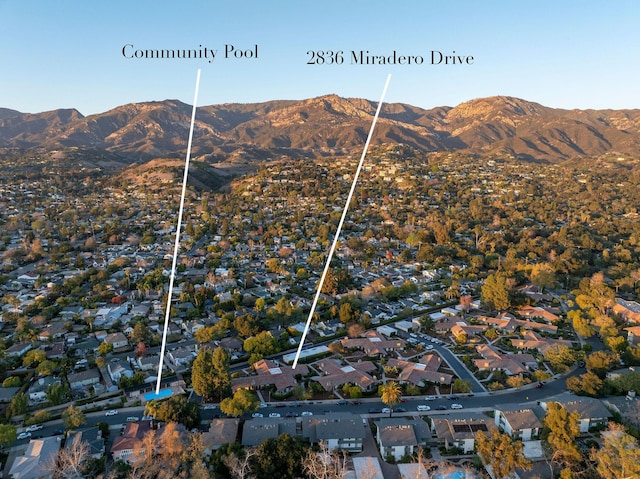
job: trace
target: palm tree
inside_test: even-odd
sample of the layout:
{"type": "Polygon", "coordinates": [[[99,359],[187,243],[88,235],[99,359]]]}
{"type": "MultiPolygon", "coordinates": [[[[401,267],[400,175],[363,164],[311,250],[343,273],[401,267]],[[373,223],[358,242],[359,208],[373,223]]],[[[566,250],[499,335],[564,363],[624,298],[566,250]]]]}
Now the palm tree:
{"type": "Polygon", "coordinates": [[[400,385],[398,382],[388,382],[388,383],[381,385],[379,389],[379,393],[381,397],[382,402],[388,406],[390,410],[390,417],[394,406],[400,403],[402,393],[400,385]]]}

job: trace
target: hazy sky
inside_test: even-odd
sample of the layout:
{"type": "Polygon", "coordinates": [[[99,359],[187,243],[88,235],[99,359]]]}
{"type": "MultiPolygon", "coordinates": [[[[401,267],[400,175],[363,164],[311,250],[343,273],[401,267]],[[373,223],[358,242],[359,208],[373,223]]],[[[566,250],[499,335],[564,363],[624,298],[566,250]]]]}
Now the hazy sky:
{"type": "Polygon", "coordinates": [[[640,108],[640,2],[636,0],[607,1],[510,0],[500,1],[410,1],[384,2],[375,0],[311,1],[156,1],[0,0],[0,106],[30,112],[75,107],[86,115],[104,111],[124,103],[175,98],[191,104],[197,69],[202,68],[199,105],[307,98],[330,93],[378,100],[388,72],[393,74],[387,95],[388,102],[404,102],[425,108],[457,104],[474,98],[496,95],[515,96],[558,108],[640,108]],[[209,49],[220,50],[212,64],[206,59],[126,59],[121,51],[128,43],[135,49],[209,49]],[[422,65],[371,66],[351,64],[351,51],[367,50],[374,55],[419,55],[425,59],[422,65]],[[307,50],[343,50],[343,65],[309,65],[307,50]],[[431,51],[475,57],[472,65],[431,65],[431,51]],[[242,50],[258,47],[258,59],[220,59],[227,44],[242,50]]]}

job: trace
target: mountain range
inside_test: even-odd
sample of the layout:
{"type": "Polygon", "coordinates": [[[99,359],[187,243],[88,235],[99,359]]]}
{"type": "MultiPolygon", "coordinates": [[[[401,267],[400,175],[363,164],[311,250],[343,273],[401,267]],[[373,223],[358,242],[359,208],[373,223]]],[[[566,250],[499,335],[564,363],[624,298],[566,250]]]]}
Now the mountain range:
{"type": "MultiPolygon", "coordinates": [[[[531,160],[554,161],[611,153],[636,156],[640,153],[640,110],[573,110],[550,108],[537,103],[506,96],[498,96],[471,100],[454,107],[423,109],[408,104],[396,103],[384,104],[371,144],[402,143],[421,151],[457,151],[474,154],[508,154],[531,160]]],[[[281,100],[250,104],[234,103],[197,107],[192,156],[212,161],[250,161],[280,156],[309,157],[361,152],[376,109],[376,103],[366,100],[328,95],[304,100],[281,100]]],[[[24,113],[0,107],[0,154],[35,148],[57,149],[82,148],[105,151],[135,162],[161,157],[183,157],[185,153],[192,107],[175,99],[122,105],[103,113],[85,116],[75,109],[62,109],[39,113],[24,113]]]]}

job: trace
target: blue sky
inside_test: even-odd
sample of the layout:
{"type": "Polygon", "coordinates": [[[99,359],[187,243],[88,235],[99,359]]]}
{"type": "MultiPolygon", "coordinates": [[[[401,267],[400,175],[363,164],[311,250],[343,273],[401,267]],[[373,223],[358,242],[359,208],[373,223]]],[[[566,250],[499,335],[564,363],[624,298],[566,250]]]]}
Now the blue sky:
{"type": "Polygon", "coordinates": [[[0,106],[30,112],[76,107],[85,115],[104,111],[124,103],[175,98],[191,104],[197,68],[202,68],[199,105],[307,98],[330,93],[378,100],[388,72],[393,74],[386,101],[404,102],[425,108],[457,104],[474,98],[496,95],[510,95],[560,108],[640,108],[640,4],[637,0],[601,1],[473,1],[306,1],[154,1],[0,0],[0,106]],[[223,48],[228,43],[242,49],[258,44],[258,60],[217,60],[210,64],[203,60],[129,60],[120,53],[126,43],[141,49],[223,48]],[[423,55],[426,64],[414,66],[323,65],[307,65],[307,50],[343,50],[346,57],[351,50],[369,50],[372,54],[389,55],[395,50],[403,55],[423,55]],[[430,50],[474,56],[474,65],[428,65],[430,50]]]}

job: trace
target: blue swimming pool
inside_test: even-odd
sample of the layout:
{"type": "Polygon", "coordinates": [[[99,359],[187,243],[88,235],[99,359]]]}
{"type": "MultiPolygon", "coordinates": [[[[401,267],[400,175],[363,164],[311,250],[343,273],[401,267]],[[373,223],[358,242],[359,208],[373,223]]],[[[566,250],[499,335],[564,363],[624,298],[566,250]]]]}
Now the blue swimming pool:
{"type": "Polygon", "coordinates": [[[444,475],[441,474],[433,477],[436,479],[472,479],[476,476],[471,475],[467,475],[464,471],[455,471],[444,475]]]}
{"type": "Polygon", "coordinates": [[[143,394],[143,397],[145,401],[157,400],[165,399],[169,397],[173,394],[172,390],[168,388],[164,388],[166,389],[161,389],[158,393],[154,392],[156,391],[143,394]]]}

